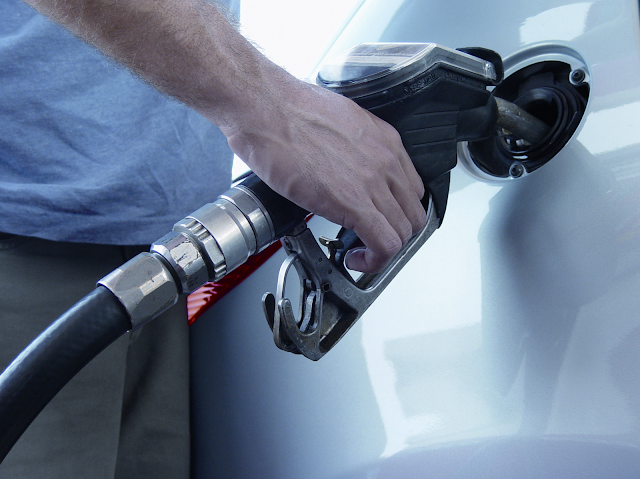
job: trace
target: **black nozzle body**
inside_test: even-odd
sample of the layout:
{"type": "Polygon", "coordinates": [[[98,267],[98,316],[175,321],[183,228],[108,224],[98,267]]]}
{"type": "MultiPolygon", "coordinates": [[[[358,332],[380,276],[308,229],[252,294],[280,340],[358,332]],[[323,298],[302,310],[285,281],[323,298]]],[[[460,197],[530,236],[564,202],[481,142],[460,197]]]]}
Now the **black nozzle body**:
{"type": "Polygon", "coordinates": [[[274,229],[275,236],[274,240],[281,238],[303,221],[310,213],[274,191],[254,173],[250,173],[239,185],[249,190],[261,203],[270,216],[274,229]]]}

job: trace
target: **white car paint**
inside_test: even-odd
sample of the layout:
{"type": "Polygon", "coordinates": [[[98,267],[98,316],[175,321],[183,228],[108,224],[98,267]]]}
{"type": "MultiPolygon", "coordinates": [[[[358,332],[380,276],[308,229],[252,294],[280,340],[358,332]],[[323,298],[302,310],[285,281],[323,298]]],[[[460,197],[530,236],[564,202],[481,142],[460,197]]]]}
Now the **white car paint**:
{"type": "MultiPolygon", "coordinates": [[[[264,291],[274,291],[281,254],[274,257],[193,325],[195,477],[299,479],[363,478],[570,477],[640,477],[640,115],[640,43],[638,3],[630,0],[602,0],[587,2],[505,0],[490,2],[403,0],[366,0],[331,47],[329,57],[361,42],[382,41],[436,42],[451,47],[480,46],[496,50],[507,60],[541,45],[574,51],[587,65],[592,89],[585,117],[573,138],[549,164],[521,180],[485,181],[461,165],[454,170],[445,222],[341,342],[318,363],[277,350],[262,314],[260,299],[264,291]]],[[[334,227],[315,217],[311,226],[322,233],[334,227]]]]}

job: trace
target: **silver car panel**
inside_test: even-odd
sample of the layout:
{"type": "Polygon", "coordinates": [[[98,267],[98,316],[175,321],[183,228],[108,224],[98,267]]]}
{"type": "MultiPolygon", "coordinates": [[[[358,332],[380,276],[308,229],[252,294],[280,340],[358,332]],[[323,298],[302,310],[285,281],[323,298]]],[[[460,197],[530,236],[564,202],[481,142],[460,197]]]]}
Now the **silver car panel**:
{"type": "MultiPolygon", "coordinates": [[[[334,350],[317,363],[277,350],[262,314],[260,299],[265,291],[274,290],[281,254],[269,261],[193,325],[195,477],[270,478],[546,477],[637,477],[640,473],[640,156],[640,42],[638,2],[626,0],[524,2],[517,0],[487,2],[404,0],[366,0],[328,53],[330,57],[358,43],[384,41],[433,42],[453,47],[481,46],[498,51],[510,65],[542,51],[551,56],[569,53],[588,70],[591,92],[585,116],[572,139],[552,161],[526,178],[495,182],[460,164],[453,172],[450,199],[444,223],[334,350]]],[[[316,217],[310,226],[327,237],[333,226],[316,217]]]]}

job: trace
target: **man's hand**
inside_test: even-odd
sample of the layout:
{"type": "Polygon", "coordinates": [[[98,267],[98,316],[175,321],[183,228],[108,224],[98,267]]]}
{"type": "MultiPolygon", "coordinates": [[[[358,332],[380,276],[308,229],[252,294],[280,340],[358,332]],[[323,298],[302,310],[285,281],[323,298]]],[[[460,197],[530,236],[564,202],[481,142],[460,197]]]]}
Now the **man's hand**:
{"type": "Polygon", "coordinates": [[[392,127],[344,97],[285,76],[285,72],[275,72],[271,91],[253,103],[254,107],[237,126],[226,131],[231,147],[253,170],[260,177],[276,191],[306,209],[354,231],[368,248],[354,251],[347,258],[347,267],[364,272],[375,272],[384,267],[406,242],[426,224],[426,216],[420,201],[424,193],[422,182],[402,145],[399,135],[392,127]]]}
{"type": "Polygon", "coordinates": [[[227,137],[231,147],[272,189],[308,210],[355,231],[367,248],[353,252],[346,258],[350,268],[366,272],[379,271],[426,222],[426,215],[420,203],[424,188],[395,130],[348,99],[296,79],[269,61],[236,31],[216,8],[204,0],[27,0],[30,4],[131,69],[145,80],[197,110],[220,128],[227,137]]]}

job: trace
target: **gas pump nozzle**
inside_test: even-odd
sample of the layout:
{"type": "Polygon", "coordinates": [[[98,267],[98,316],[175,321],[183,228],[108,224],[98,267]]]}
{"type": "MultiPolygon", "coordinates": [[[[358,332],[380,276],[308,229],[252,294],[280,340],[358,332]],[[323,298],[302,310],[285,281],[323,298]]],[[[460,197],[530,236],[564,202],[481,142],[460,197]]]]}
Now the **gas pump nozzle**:
{"type": "Polygon", "coordinates": [[[457,145],[459,141],[483,139],[493,134],[502,115],[488,87],[500,83],[503,75],[502,61],[497,53],[483,49],[454,50],[435,44],[410,44],[379,43],[359,45],[323,66],[317,77],[317,84],[346,96],[395,127],[426,188],[423,205],[427,214],[427,226],[409,241],[384,270],[376,274],[365,274],[354,280],[344,265],[345,252],[358,245],[358,239],[353,232],[342,229],[336,239],[319,238],[329,251],[327,258],[308,229],[303,225],[283,238],[282,242],[288,255],[281,268],[276,294],[267,293],[263,298],[264,309],[277,347],[317,360],[330,350],[360,317],[443,221],[448,196],[450,171],[457,163],[457,145]],[[291,301],[284,295],[287,273],[293,265],[300,280],[299,313],[294,315],[291,301]]]}
{"type": "Polygon", "coordinates": [[[326,255],[306,225],[307,212],[275,193],[253,174],[211,203],[176,224],[172,232],[152,245],[151,252],[141,254],[99,282],[113,292],[129,312],[135,329],[174,304],[179,294],[188,294],[208,281],[217,281],[270,244],[280,239],[288,255],[280,270],[276,294],[267,293],[263,298],[264,310],[277,347],[317,360],[334,346],[443,221],[449,189],[449,172],[457,163],[457,142],[464,140],[479,140],[494,134],[499,115],[496,102],[488,88],[500,82],[503,74],[499,54],[483,49],[454,50],[433,44],[361,44],[320,69],[317,81],[320,85],[350,98],[396,128],[426,187],[423,203],[429,219],[426,227],[411,239],[385,269],[377,274],[365,274],[354,280],[344,265],[345,253],[360,243],[353,232],[342,229],[335,239],[319,239],[330,251],[326,255]],[[287,275],[292,266],[300,279],[300,312],[294,315],[291,302],[284,294],[287,275]]]}

